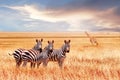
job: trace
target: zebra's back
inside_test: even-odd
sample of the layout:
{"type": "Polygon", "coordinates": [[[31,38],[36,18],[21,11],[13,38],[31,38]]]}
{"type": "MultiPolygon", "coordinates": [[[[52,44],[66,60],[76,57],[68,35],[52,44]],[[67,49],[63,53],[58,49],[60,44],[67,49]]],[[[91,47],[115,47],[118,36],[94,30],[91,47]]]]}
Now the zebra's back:
{"type": "Polygon", "coordinates": [[[28,50],[27,50],[22,53],[22,59],[23,61],[34,62],[36,61],[37,54],[41,53],[40,52],[32,49],[28,50]]]}

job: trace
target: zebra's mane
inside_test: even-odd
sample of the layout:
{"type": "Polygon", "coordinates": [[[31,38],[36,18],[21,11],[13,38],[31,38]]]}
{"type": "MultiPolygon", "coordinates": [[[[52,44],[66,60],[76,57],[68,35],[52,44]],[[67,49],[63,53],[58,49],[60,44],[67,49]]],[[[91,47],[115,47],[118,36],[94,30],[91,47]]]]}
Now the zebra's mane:
{"type": "Polygon", "coordinates": [[[47,45],[44,49],[44,50],[48,50],[48,46],[47,45]]]}
{"type": "Polygon", "coordinates": [[[65,50],[65,44],[63,44],[61,48],[61,49],[64,54],[65,50]]]}
{"type": "Polygon", "coordinates": [[[46,51],[48,51],[48,46],[46,46],[43,50],[43,52],[46,51]]]}
{"type": "Polygon", "coordinates": [[[35,45],[34,46],[32,49],[37,50],[39,45],[37,44],[35,45]]]}

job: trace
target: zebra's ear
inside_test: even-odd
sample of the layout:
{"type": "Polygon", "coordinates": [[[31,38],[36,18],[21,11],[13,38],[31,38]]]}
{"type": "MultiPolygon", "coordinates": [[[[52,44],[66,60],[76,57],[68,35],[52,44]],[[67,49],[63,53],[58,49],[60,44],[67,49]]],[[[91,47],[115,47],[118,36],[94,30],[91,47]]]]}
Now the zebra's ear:
{"type": "Polygon", "coordinates": [[[65,43],[68,41],[64,40],[64,44],[65,43]]]}
{"type": "Polygon", "coordinates": [[[67,41],[70,43],[71,41],[72,40],[67,41]]]}
{"type": "Polygon", "coordinates": [[[38,42],[38,39],[36,39],[36,42],[38,42]]]}
{"type": "Polygon", "coordinates": [[[41,43],[43,40],[44,39],[41,39],[41,43]]]}
{"type": "Polygon", "coordinates": [[[54,43],[54,40],[52,40],[52,43],[54,43]]]}

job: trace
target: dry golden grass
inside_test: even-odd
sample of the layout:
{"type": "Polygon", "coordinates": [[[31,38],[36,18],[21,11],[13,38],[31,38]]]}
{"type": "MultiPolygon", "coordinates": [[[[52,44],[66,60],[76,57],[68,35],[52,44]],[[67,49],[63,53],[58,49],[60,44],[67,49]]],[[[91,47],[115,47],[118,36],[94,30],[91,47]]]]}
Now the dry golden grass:
{"type": "Polygon", "coordinates": [[[69,35],[69,33],[50,33],[48,36],[47,33],[4,33],[0,33],[0,80],[120,80],[120,36],[117,32],[117,34],[107,33],[105,36],[103,34],[97,33],[97,35],[96,36],[99,43],[99,46],[92,46],[90,43],[88,38],[82,33],[77,33],[73,34],[73,33],[69,35]],[[56,62],[49,62],[47,67],[45,69],[42,65],[37,69],[38,68],[32,69],[30,68],[30,64],[28,64],[26,68],[20,67],[18,70],[15,65],[15,61],[13,57],[8,55],[8,53],[12,53],[15,49],[20,48],[24,48],[28,49],[32,47],[35,43],[35,39],[38,37],[40,40],[41,36],[44,40],[43,46],[45,46],[47,44],[47,40],[51,40],[54,39],[55,41],[54,47],[57,48],[58,48],[63,44],[63,40],[66,39],[71,39],[71,49],[70,53],[68,53],[63,66],[63,69],[61,70],[56,62]],[[28,34],[30,35],[25,35],[28,34]],[[68,37],[63,37],[66,36],[68,37]],[[77,38],[76,36],[77,34],[77,38]]]}

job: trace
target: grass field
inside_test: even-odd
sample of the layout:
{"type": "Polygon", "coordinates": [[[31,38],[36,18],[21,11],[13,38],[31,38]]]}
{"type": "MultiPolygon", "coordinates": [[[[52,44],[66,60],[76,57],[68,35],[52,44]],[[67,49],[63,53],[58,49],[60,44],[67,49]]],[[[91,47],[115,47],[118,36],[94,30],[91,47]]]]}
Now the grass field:
{"type": "Polygon", "coordinates": [[[0,80],[120,80],[120,33],[92,33],[96,38],[99,44],[98,46],[92,46],[89,41],[89,40],[84,33],[64,33],[66,32],[60,33],[8,33],[10,32],[5,33],[1,32],[0,35],[0,80]],[[27,64],[27,67],[23,68],[22,65],[18,70],[15,65],[15,61],[13,57],[8,55],[8,53],[12,53],[15,49],[22,48],[28,49],[32,48],[35,43],[35,39],[37,38],[39,39],[43,38],[44,39],[43,43],[43,47],[46,45],[48,40],[53,40],[55,41],[54,46],[54,48],[60,48],[63,43],[64,40],[67,39],[66,40],[70,39],[71,41],[71,48],[70,53],[68,53],[63,66],[63,69],[61,70],[56,62],[49,62],[47,67],[45,69],[42,65],[37,69],[38,68],[32,69],[30,68],[30,64],[27,64]]]}

